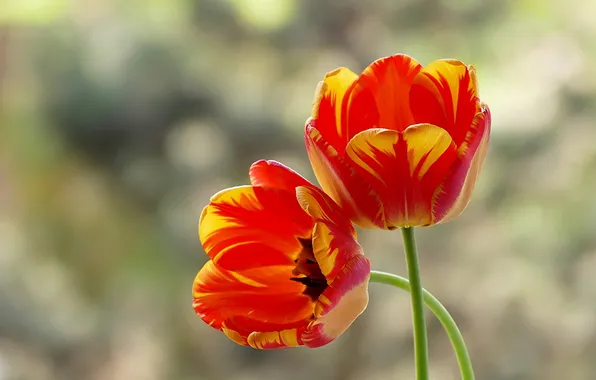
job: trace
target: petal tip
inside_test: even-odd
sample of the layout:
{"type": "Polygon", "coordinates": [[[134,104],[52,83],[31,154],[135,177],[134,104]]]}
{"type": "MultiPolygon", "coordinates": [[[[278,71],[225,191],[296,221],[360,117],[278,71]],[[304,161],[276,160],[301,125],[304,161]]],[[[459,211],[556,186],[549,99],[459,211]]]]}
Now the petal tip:
{"type": "Polygon", "coordinates": [[[333,77],[343,72],[341,71],[347,70],[351,72],[352,71],[345,67],[339,67],[326,73],[325,77],[324,77],[325,79],[333,77]]]}
{"type": "Polygon", "coordinates": [[[250,181],[253,186],[275,188],[287,191],[294,192],[295,186],[314,186],[296,171],[282,163],[274,160],[259,160],[250,166],[249,173],[250,181]]]}

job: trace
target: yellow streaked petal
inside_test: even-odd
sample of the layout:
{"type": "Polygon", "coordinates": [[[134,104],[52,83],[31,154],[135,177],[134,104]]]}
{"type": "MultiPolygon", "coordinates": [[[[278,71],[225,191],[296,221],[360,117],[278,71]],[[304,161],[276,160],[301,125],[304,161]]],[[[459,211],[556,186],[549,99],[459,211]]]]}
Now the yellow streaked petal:
{"type": "Polygon", "coordinates": [[[376,128],[361,132],[353,137],[346,148],[346,154],[357,166],[363,169],[378,179],[378,180],[386,185],[385,179],[377,169],[379,167],[385,164],[387,158],[396,159],[395,145],[399,139],[399,133],[394,130],[382,129],[376,128]],[[363,152],[374,152],[374,154],[363,154],[363,152]]]}
{"type": "Polygon", "coordinates": [[[347,157],[359,174],[381,198],[383,205],[385,224],[389,229],[408,226],[418,226],[427,225],[432,222],[432,205],[433,197],[457,155],[457,150],[448,133],[440,127],[428,124],[421,124],[408,127],[403,133],[392,130],[373,129],[362,132],[353,137],[346,149],[347,157]]]}
{"type": "MultiPolygon", "coordinates": [[[[458,60],[448,59],[443,60],[437,60],[422,69],[422,72],[427,74],[439,81],[443,80],[448,84],[447,88],[438,88],[433,85],[429,85],[429,89],[434,89],[433,91],[437,97],[437,99],[445,99],[441,90],[449,91],[451,100],[451,104],[442,104],[446,107],[450,106],[452,109],[452,115],[456,115],[459,101],[461,79],[468,73],[468,67],[462,62],[458,60]]],[[[477,80],[469,80],[467,89],[473,96],[477,96],[475,87],[477,84],[477,80]]]]}
{"type": "MultiPolygon", "coordinates": [[[[353,83],[359,76],[347,68],[343,67],[340,67],[326,74],[324,80],[318,84],[315,94],[315,99],[313,103],[311,116],[314,118],[319,118],[321,112],[320,108],[322,100],[327,98],[333,109],[337,125],[341,125],[342,116],[341,105],[343,98],[345,94],[353,83]]],[[[326,108],[323,112],[328,112],[326,108]]]]}
{"type": "Polygon", "coordinates": [[[462,213],[469,203],[477,180],[484,162],[488,149],[488,144],[490,136],[490,112],[487,107],[486,110],[487,114],[481,118],[487,118],[485,129],[479,145],[474,155],[459,195],[456,201],[443,218],[438,222],[442,223],[446,222],[458,216],[462,213]]]}
{"type": "Polygon", "coordinates": [[[224,190],[216,194],[204,209],[200,219],[198,233],[204,250],[215,263],[228,270],[240,270],[271,265],[291,265],[296,253],[302,249],[297,237],[310,238],[314,221],[300,207],[296,199],[295,189],[288,191],[284,189],[254,186],[241,186],[224,190]],[[281,214],[278,210],[285,210],[281,214]]]}
{"type": "Polygon", "coordinates": [[[247,340],[249,346],[258,349],[268,349],[286,347],[297,347],[301,345],[298,338],[298,329],[294,328],[280,331],[266,332],[254,332],[249,335],[247,340]]]}
{"type": "Polygon", "coordinates": [[[236,343],[240,345],[247,346],[248,344],[247,339],[242,336],[241,334],[234,330],[227,328],[224,321],[221,327],[221,331],[231,340],[236,343]]]}
{"type": "Polygon", "coordinates": [[[327,344],[345,332],[354,321],[366,308],[368,304],[368,286],[370,275],[370,263],[367,258],[362,255],[357,255],[350,260],[331,283],[319,299],[314,314],[315,318],[310,324],[302,337],[304,344],[310,347],[317,347],[327,344]]]}
{"type": "MultiPolygon", "coordinates": [[[[352,235],[330,224],[323,222],[317,222],[313,230],[313,252],[322,273],[326,278],[328,282],[334,281],[336,275],[342,271],[347,263],[356,256],[363,254],[361,247],[352,235]]],[[[324,298],[319,298],[319,302],[324,302],[324,298]]]]}
{"type": "MultiPolygon", "coordinates": [[[[209,260],[197,275],[193,284],[193,307],[198,315],[207,323],[216,328],[221,328],[223,322],[227,323],[232,318],[249,316],[256,321],[281,325],[288,324],[294,324],[310,317],[314,309],[312,298],[303,294],[304,288],[302,284],[289,280],[292,276],[293,266],[283,267],[271,267],[264,269],[257,268],[246,270],[240,275],[236,272],[224,270],[209,260]]],[[[227,324],[228,329],[239,330],[227,324]]]]}
{"type": "Polygon", "coordinates": [[[465,139],[476,113],[480,111],[480,104],[477,91],[477,80],[474,68],[467,66],[460,61],[454,60],[438,60],[423,68],[415,79],[410,92],[410,104],[415,123],[427,123],[439,126],[447,131],[457,146],[463,143],[465,139]]]}
{"type": "Polygon", "coordinates": [[[338,228],[340,232],[356,237],[356,232],[343,210],[321,189],[314,187],[307,187],[301,186],[296,189],[296,196],[299,203],[303,210],[315,220],[334,225],[338,228]]]}
{"type": "Polygon", "coordinates": [[[420,124],[408,127],[404,132],[403,137],[408,147],[408,159],[410,170],[410,175],[422,179],[433,164],[439,160],[448,149],[457,149],[448,132],[441,128],[430,124],[420,124]]]}
{"type": "Polygon", "coordinates": [[[313,252],[322,273],[327,278],[334,268],[339,250],[336,246],[332,248],[332,242],[334,237],[328,227],[321,223],[316,223],[313,232],[313,252]]]}
{"type": "Polygon", "coordinates": [[[317,120],[317,125],[320,131],[329,143],[336,149],[341,151],[349,139],[346,135],[347,131],[346,109],[347,95],[358,76],[349,69],[342,67],[326,74],[324,80],[319,83],[316,91],[311,114],[312,118],[317,120]]]}
{"type": "MultiPolygon", "coordinates": [[[[241,186],[225,189],[220,191],[211,197],[210,204],[215,202],[220,203],[236,205],[248,210],[262,210],[262,206],[256,197],[253,187],[249,185],[247,186],[241,186]]],[[[198,232],[201,242],[204,242],[212,233],[225,227],[231,227],[240,225],[239,221],[229,218],[219,217],[216,213],[212,212],[212,208],[208,205],[203,210],[200,217],[199,228],[198,232]]]]}
{"type": "Polygon", "coordinates": [[[376,60],[365,69],[358,79],[350,96],[350,124],[357,120],[356,124],[366,124],[364,129],[356,125],[350,127],[353,136],[367,128],[376,127],[394,130],[401,132],[414,122],[411,111],[409,94],[411,85],[422,67],[415,59],[406,55],[400,54],[376,60]],[[370,95],[375,100],[373,105],[370,101],[370,95]],[[363,120],[359,115],[367,115],[363,120]],[[372,106],[376,110],[370,110],[372,106]]]}
{"type": "Polygon", "coordinates": [[[370,185],[366,183],[335,149],[326,141],[318,130],[311,125],[307,125],[305,133],[306,148],[314,173],[323,189],[341,208],[346,215],[354,223],[364,228],[382,227],[382,209],[378,195],[371,190],[370,185]]]}

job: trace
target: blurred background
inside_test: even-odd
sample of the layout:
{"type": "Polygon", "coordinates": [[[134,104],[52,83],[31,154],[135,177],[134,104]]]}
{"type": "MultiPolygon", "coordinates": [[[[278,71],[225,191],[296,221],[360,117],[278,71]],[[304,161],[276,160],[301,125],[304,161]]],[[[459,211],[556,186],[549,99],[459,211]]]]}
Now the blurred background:
{"type": "MultiPolygon", "coordinates": [[[[225,187],[248,183],[247,167],[258,158],[278,159],[313,179],[303,146],[302,133],[317,83],[326,72],[343,65],[359,72],[374,59],[402,51],[427,64],[438,58],[454,57],[477,66],[481,96],[493,111],[493,134],[488,158],[468,211],[451,223],[418,232],[424,283],[452,311],[467,340],[479,380],[596,380],[596,181],[596,2],[551,0],[372,0],[0,0],[0,380],[181,380],[272,379],[373,380],[414,378],[408,294],[373,283],[369,309],[344,336],[325,348],[261,352],[237,346],[196,317],[191,307],[191,283],[206,258],[196,235],[198,216],[212,194],[225,187]]],[[[399,232],[361,232],[361,243],[376,269],[406,274],[399,232]]],[[[458,380],[456,360],[440,323],[428,316],[433,380],[458,380]]]]}

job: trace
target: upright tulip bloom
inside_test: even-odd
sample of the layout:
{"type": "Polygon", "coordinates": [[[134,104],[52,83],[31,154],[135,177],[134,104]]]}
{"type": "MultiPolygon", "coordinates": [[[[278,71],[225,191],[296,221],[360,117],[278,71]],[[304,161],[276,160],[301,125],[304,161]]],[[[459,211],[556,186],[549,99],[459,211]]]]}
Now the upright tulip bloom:
{"type": "Polygon", "coordinates": [[[199,226],[199,237],[210,259],[197,275],[193,285],[193,306],[197,314],[209,325],[222,331],[236,343],[260,349],[300,346],[317,347],[327,344],[344,332],[367,306],[370,263],[363,255],[353,226],[334,202],[319,189],[295,172],[281,164],[273,161],[258,161],[250,168],[251,186],[242,186],[224,190],[214,195],[202,213],[199,226]]]}
{"type": "Polygon", "coordinates": [[[424,68],[412,58],[404,55],[397,55],[376,60],[359,76],[344,67],[329,73],[319,85],[314,103],[311,117],[306,124],[305,137],[308,154],[316,176],[323,189],[337,202],[352,221],[362,227],[392,229],[401,227],[426,226],[449,220],[461,213],[468,203],[486,153],[490,132],[490,112],[488,106],[479,100],[475,69],[455,60],[438,60],[424,68]]]}

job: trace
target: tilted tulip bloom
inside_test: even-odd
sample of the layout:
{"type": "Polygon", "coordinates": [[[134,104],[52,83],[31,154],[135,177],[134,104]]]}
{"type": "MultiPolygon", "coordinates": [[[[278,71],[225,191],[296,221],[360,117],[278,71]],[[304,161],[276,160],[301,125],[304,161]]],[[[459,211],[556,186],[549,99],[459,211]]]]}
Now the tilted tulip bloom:
{"type": "Polygon", "coordinates": [[[317,89],[311,117],[306,123],[305,136],[307,151],[316,176],[323,189],[337,202],[352,221],[362,227],[392,229],[401,227],[426,226],[449,220],[461,213],[467,205],[486,154],[490,131],[490,112],[488,107],[479,100],[475,69],[455,60],[437,60],[424,68],[412,58],[404,55],[397,55],[376,60],[359,76],[344,67],[328,73],[317,89]]]}
{"type": "Polygon", "coordinates": [[[370,275],[370,263],[363,255],[353,226],[334,202],[322,191],[292,170],[274,161],[258,161],[250,167],[251,185],[227,189],[215,194],[202,213],[199,226],[199,237],[210,259],[197,275],[193,285],[193,306],[197,314],[209,325],[222,331],[236,343],[260,349],[267,349],[298,346],[318,347],[327,344],[342,334],[365,309],[368,302],[368,282],[370,275]]]}

